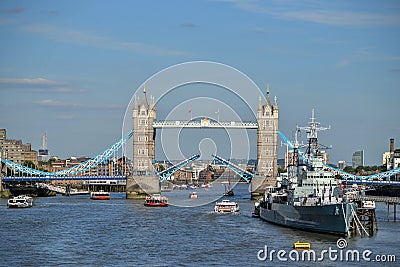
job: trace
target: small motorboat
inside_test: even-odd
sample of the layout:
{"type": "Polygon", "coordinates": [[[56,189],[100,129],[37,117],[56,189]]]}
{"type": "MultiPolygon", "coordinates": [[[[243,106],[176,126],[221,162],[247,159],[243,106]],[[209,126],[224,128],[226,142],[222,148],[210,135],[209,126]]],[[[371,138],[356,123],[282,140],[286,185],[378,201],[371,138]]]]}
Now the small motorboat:
{"type": "Polygon", "coordinates": [[[222,195],[227,196],[234,196],[234,194],[233,190],[229,190],[227,191],[222,195]]]}
{"type": "Polygon", "coordinates": [[[260,202],[255,202],[254,205],[254,212],[252,213],[252,217],[259,218],[260,216],[260,202]]]}
{"type": "Polygon", "coordinates": [[[23,195],[19,195],[8,200],[8,207],[11,208],[28,208],[33,206],[33,198],[28,196],[23,195]]]}
{"type": "Polygon", "coordinates": [[[198,197],[197,193],[196,192],[192,192],[189,194],[189,198],[193,199],[197,199],[198,197]]]}
{"type": "Polygon", "coordinates": [[[145,206],[154,207],[167,207],[168,205],[168,199],[167,197],[160,194],[154,194],[150,196],[147,196],[144,203],[145,206]]]}
{"type": "Polygon", "coordinates": [[[225,191],[223,195],[224,196],[234,196],[234,194],[233,190],[231,186],[230,180],[226,181],[228,182],[222,182],[223,185],[224,183],[225,191]]]}
{"type": "Polygon", "coordinates": [[[217,213],[229,212],[233,213],[234,212],[238,212],[239,210],[239,206],[237,202],[235,202],[228,200],[223,200],[220,202],[216,202],[214,210],[217,213]]]}

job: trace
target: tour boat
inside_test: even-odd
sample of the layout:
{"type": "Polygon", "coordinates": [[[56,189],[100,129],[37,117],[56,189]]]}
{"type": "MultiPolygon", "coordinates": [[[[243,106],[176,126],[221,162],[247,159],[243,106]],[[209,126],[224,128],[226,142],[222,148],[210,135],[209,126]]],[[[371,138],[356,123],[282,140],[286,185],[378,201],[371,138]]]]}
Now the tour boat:
{"type": "Polygon", "coordinates": [[[192,192],[189,194],[189,198],[193,199],[197,199],[198,197],[197,193],[196,192],[192,192]]]}
{"type": "Polygon", "coordinates": [[[237,203],[229,200],[223,200],[220,202],[216,202],[214,210],[216,213],[225,212],[237,212],[239,211],[239,207],[237,203]]]}
{"type": "Polygon", "coordinates": [[[95,192],[91,192],[90,194],[90,198],[94,200],[109,200],[110,198],[110,194],[109,192],[101,191],[97,191],[95,192]]]}
{"type": "Polygon", "coordinates": [[[146,197],[144,205],[146,206],[153,207],[164,207],[168,206],[168,198],[165,196],[160,195],[162,194],[154,194],[150,196],[148,196],[146,197]]]}
{"type": "Polygon", "coordinates": [[[33,201],[32,197],[27,196],[23,195],[18,195],[20,196],[14,197],[8,200],[8,207],[11,208],[27,208],[32,207],[33,203],[33,201]]]}

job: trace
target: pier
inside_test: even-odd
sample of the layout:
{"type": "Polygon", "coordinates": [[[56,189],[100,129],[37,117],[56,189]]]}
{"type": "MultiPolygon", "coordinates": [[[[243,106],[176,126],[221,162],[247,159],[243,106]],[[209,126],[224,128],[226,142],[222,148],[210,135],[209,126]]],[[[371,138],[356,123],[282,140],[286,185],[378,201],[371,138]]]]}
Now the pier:
{"type": "Polygon", "coordinates": [[[357,233],[361,235],[362,236],[366,235],[370,237],[374,235],[374,234],[378,229],[378,225],[377,223],[375,209],[360,207],[362,208],[357,208],[356,215],[355,219],[352,222],[351,228],[352,230],[352,235],[357,235],[357,233]]]}
{"type": "Polygon", "coordinates": [[[400,197],[396,197],[378,196],[358,196],[353,200],[368,201],[372,201],[386,203],[387,205],[387,216],[388,222],[390,219],[390,206],[393,205],[393,221],[396,221],[397,219],[396,208],[398,207],[396,206],[400,204],[400,197]]]}

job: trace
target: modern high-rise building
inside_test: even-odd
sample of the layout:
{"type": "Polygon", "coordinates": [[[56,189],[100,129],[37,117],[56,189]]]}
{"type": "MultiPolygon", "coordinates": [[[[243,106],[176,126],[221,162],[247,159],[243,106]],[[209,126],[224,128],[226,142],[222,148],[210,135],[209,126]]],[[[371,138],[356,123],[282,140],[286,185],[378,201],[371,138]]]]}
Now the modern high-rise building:
{"type": "Polygon", "coordinates": [[[50,158],[49,152],[47,148],[47,135],[45,132],[44,135],[42,137],[42,145],[41,149],[39,149],[38,157],[38,161],[41,162],[47,162],[50,158]]]}
{"type": "Polygon", "coordinates": [[[354,152],[352,156],[352,166],[353,168],[357,168],[359,166],[365,166],[364,159],[364,150],[361,150],[354,152]]]}
{"type": "Polygon", "coordinates": [[[7,139],[6,133],[6,129],[0,129],[0,158],[1,158],[13,161],[18,164],[22,164],[26,161],[32,161],[37,167],[38,163],[38,155],[37,151],[32,150],[31,143],[23,144],[21,140],[17,140],[7,139]]]}

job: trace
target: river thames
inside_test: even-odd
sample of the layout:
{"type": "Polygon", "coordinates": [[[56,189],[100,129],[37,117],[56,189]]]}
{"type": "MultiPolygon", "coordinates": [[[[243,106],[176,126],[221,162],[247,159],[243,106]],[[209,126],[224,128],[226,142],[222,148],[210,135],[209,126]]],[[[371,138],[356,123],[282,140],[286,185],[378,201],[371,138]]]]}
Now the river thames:
{"type": "MultiPolygon", "coordinates": [[[[125,199],[125,194],[111,194],[111,201],[96,201],[89,199],[88,195],[66,197],[60,196],[34,199],[34,207],[27,209],[7,209],[7,199],[0,199],[0,266],[7,266],[233,266],[309,266],[314,263],[306,260],[295,263],[289,256],[296,255],[292,251],[293,242],[300,240],[310,242],[312,250],[316,252],[318,264],[322,266],[374,266],[395,266],[396,262],[377,263],[376,255],[385,257],[393,255],[400,261],[399,245],[400,231],[399,222],[387,221],[387,205],[377,203],[378,232],[372,237],[360,237],[346,238],[348,247],[339,249],[336,243],[339,237],[290,229],[270,224],[252,216],[254,203],[250,199],[247,185],[240,184],[235,187],[235,195],[233,199],[239,203],[240,212],[235,214],[217,214],[213,213],[215,201],[206,205],[190,207],[182,207],[171,205],[165,208],[154,208],[144,207],[142,200],[133,200],[125,199]],[[356,262],[346,261],[344,256],[340,262],[340,251],[344,252],[348,250],[356,250],[360,252],[360,260],[356,262]],[[280,260],[274,253],[272,259],[264,255],[267,247],[268,254],[273,250],[286,252],[280,260]],[[329,248],[338,251],[336,259],[320,252],[329,248]],[[372,251],[367,260],[361,256],[366,249],[372,251]]],[[[203,189],[198,189],[199,201],[203,189]]],[[[185,196],[189,194],[189,190],[184,192],[185,196]]]]}

